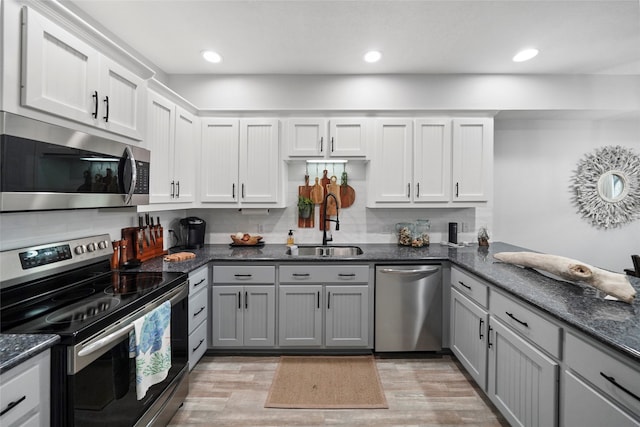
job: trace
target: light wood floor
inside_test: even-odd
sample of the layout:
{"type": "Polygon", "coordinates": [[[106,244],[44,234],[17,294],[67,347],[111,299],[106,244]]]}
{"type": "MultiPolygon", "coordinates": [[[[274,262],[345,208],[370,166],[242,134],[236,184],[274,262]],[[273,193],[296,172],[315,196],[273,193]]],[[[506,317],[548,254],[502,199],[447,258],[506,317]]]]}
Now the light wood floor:
{"type": "Polygon", "coordinates": [[[478,426],[486,427],[509,426],[505,420],[481,393],[453,356],[444,355],[425,358],[402,359],[377,357],[376,361],[389,409],[333,410],[281,409],[263,408],[278,362],[278,357],[246,356],[204,356],[190,375],[190,390],[187,399],[171,421],[170,426],[301,426],[324,425],[361,426],[478,426]]]}

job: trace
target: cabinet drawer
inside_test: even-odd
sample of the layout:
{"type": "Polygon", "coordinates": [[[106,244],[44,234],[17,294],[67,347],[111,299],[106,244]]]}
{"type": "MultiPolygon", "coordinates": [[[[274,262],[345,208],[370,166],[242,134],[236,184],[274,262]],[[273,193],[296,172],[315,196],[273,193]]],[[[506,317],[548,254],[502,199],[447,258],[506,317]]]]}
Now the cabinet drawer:
{"type": "Polygon", "coordinates": [[[451,282],[454,287],[462,293],[470,298],[482,306],[486,308],[488,299],[488,286],[473,276],[466,273],[459,269],[452,267],[451,272],[451,282]]]}
{"type": "Polygon", "coordinates": [[[203,321],[207,318],[208,310],[208,297],[207,299],[208,292],[204,289],[189,297],[189,333],[193,332],[196,327],[203,321]]]}
{"type": "Polygon", "coordinates": [[[202,289],[207,288],[209,279],[208,276],[209,269],[207,265],[203,267],[194,271],[189,274],[189,290],[190,294],[194,294],[202,289]]]}
{"type": "Polygon", "coordinates": [[[235,284],[256,283],[260,283],[271,284],[275,283],[275,266],[213,266],[213,283],[235,284]]]}
{"type": "Polygon", "coordinates": [[[280,283],[301,283],[305,282],[312,283],[368,283],[369,279],[369,266],[365,265],[332,265],[328,266],[312,265],[288,265],[280,267],[280,283]]]}
{"type": "MultiPolygon", "coordinates": [[[[0,387],[0,410],[5,411],[11,406],[14,406],[0,417],[0,424],[4,426],[12,425],[18,420],[30,412],[37,408],[40,404],[39,383],[40,385],[41,368],[39,363],[24,369],[23,365],[19,365],[6,373],[2,375],[2,384],[0,387]]],[[[24,364],[30,364],[28,361],[24,364]]]]}
{"type": "Polygon", "coordinates": [[[490,313],[495,316],[510,326],[532,342],[538,345],[554,357],[560,359],[560,342],[561,328],[552,323],[530,309],[512,300],[497,292],[491,292],[490,313]]]}
{"type": "Polygon", "coordinates": [[[565,339],[565,361],[570,368],[591,383],[604,392],[611,398],[629,408],[636,414],[640,414],[640,371],[630,366],[606,352],[568,332],[565,339]],[[623,388],[637,397],[634,397],[623,390],[623,388]]]}
{"type": "Polygon", "coordinates": [[[189,370],[192,370],[203,355],[207,349],[206,328],[206,321],[197,327],[194,332],[189,335],[189,370]]]}

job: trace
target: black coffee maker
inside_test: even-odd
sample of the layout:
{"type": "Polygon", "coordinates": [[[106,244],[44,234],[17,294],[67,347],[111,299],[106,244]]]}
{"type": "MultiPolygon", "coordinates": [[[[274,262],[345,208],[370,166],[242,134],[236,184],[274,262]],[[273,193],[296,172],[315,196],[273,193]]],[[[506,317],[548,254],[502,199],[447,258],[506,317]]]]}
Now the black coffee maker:
{"type": "Polygon", "coordinates": [[[180,220],[180,224],[183,231],[182,235],[186,237],[185,246],[186,249],[198,249],[203,247],[204,245],[206,222],[200,218],[194,217],[188,217],[180,220]]]}

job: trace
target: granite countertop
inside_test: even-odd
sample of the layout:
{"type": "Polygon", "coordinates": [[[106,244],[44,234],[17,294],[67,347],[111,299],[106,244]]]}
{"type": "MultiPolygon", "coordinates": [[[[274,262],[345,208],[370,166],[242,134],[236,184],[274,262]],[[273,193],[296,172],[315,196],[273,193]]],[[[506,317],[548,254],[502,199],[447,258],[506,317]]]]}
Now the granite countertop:
{"type": "MultiPolygon", "coordinates": [[[[490,248],[475,246],[457,248],[436,244],[421,248],[404,247],[393,244],[356,244],[363,249],[364,254],[351,258],[338,258],[315,256],[286,256],[286,245],[265,245],[261,247],[233,248],[223,244],[208,245],[198,250],[188,250],[196,255],[196,259],[180,262],[170,263],[158,258],[145,262],[138,271],[165,271],[190,272],[209,262],[258,262],[352,263],[404,263],[438,261],[448,261],[463,268],[529,304],[581,331],[640,363],[640,295],[632,305],[621,302],[605,300],[599,296],[593,287],[556,280],[536,270],[498,262],[493,257],[494,253],[508,251],[526,251],[526,249],[500,242],[492,242],[490,248]]],[[[640,293],[640,279],[627,276],[634,287],[640,293]]]]}
{"type": "Polygon", "coordinates": [[[5,372],[43,351],[48,349],[60,340],[59,335],[47,334],[0,334],[0,374],[5,372]]]}

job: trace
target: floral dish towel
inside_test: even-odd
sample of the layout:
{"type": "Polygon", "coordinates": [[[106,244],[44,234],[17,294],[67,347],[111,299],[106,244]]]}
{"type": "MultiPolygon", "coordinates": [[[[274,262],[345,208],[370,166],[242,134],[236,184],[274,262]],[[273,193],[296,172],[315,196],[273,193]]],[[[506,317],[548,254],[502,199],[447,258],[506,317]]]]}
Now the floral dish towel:
{"type": "Polygon", "coordinates": [[[134,322],[134,327],[136,350],[136,379],[137,399],[140,400],[145,397],[148,389],[153,385],[162,381],[166,378],[171,365],[171,337],[170,333],[171,313],[171,303],[167,301],[159,307],[134,322]]]}

